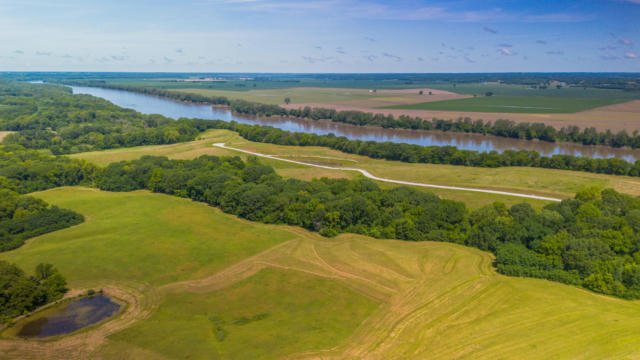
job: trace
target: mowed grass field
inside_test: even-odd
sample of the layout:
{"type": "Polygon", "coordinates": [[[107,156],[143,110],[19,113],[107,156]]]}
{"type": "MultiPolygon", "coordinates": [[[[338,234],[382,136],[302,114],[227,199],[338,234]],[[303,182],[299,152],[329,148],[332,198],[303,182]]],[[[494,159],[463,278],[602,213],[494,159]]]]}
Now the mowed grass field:
{"type": "Polygon", "coordinates": [[[384,108],[395,109],[422,110],[453,111],[504,113],[540,113],[544,114],[555,113],[574,113],[578,112],[615,104],[627,101],[626,99],[606,98],[576,98],[560,97],[538,96],[504,96],[500,95],[492,96],[485,96],[481,95],[477,97],[461,99],[432,102],[427,102],[412,104],[393,105],[384,108]]]}
{"type": "Polygon", "coordinates": [[[131,307],[146,309],[125,321],[118,318],[89,331],[49,342],[0,339],[0,358],[23,359],[65,359],[88,358],[117,359],[308,359],[315,358],[338,359],[544,359],[557,358],[640,359],[640,303],[598,295],[578,288],[542,280],[504,277],[493,272],[491,254],[450,243],[410,242],[377,239],[347,234],[330,239],[297,228],[249,223],[202,204],[143,191],[128,193],[110,193],[76,187],[51,190],[35,194],[51,203],[83,213],[88,220],[83,224],[33,239],[20,249],[0,254],[0,258],[28,268],[42,260],[57,265],[73,287],[99,287],[107,280],[112,287],[128,288],[133,278],[148,288],[131,299],[131,307]],[[229,244],[257,243],[257,247],[239,251],[229,244]],[[163,217],[164,209],[171,208],[172,218],[163,217]],[[159,247],[172,256],[157,256],[159,247]],[[199,245],[197,255],[189,251],[199,245]]]}
{"type": "MultiPolygon", "coordinates": [[[[165,156],[178,159],[191,159],[204,154],[246,157],[246,154],[212,146],[213,143],[224,142],[229,146],[301,161],[323,164],[335,167],[340,166],[365,169],[376,176],[400,180],[452,186],[469,187],[527,193],[562,198],[572,197],[576,192],[589,186],[611,187],[618,191],[636,196],[640,195],[640,179],[637,178],[580,172],[522,167],[505,167],[496,169],[427,164],[412,164],[394,161],[372,159],[367,157],[349,154],[321,147],[308,147],[284,146],[247,141],[233,132],[225,130],[211,130],[202,135],[200,139],[192,142],[168,145],[150,146],[75,154],[70,156],[83,159],[102,165],[123,160],[133,160],[145,155],[165,156]]],[[[536,200],[471,192],[420,188],[446,198],[463,201],[473,209],[497,201],[510,205],[522,202],[528,202],[539,209],[548,202],[536,200]]],[[[324,177],[354,177],[360,175],[352,171],[328,170],[274,160],[260,159],[275,168],[277,172],[283,176],[307,180],[324,177]]],[[[395,185],[387,183],[378,183],[382,187],[390,187],[395,185]]]]}

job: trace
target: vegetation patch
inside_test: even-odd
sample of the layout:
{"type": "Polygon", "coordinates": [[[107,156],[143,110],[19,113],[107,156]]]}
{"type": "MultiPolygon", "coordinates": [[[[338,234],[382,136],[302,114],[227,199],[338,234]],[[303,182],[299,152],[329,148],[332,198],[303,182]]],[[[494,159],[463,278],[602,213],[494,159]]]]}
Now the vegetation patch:
{"type": "Polygon", "coordinates": [[[31,276],[27,276],[22,269],[16,265],[0,259],[0,323],[4,323],[9,321],[14,317],[30,312],[41,306],[59,299],[67,292],[66,281],[64,278],[53,265],[41,263],[35,267],[35,275],[31,276]]]}
{"type": "Polygon", "coordinates": [[[297,272],[270,269],[264,270],[249,278],[220,291],[200,294],[178,293],[167,295],[166,301],[151,318],[111,337],[115,341],[129,343],[169,357],[189,356],[193,358],[247,359],[278,358],[301,351],[326,349],[341,344],[379,304],[375,301],[356,293],[336,282],[297,272]],[[165,341],[153,341],[161,336],[165,341]],[[248,316],[247,312],[256,314],[248,316]]]}

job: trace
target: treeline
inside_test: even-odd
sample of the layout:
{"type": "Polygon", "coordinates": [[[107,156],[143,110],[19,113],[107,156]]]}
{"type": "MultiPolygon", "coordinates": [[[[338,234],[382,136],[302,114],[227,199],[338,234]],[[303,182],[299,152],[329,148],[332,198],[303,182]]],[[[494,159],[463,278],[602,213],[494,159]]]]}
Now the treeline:
{"type": "Polygon", "coordinates": [[[18,146],[0,146],[0,252],[11,250],[21,246],[26,239],[78,224],[84,221],[84,217],[73,211],[52,206],[41,200],[21,194],[62,186],[84,184],[91,184],[99,169],[95,166],[79,160],[73,160],[68,158],[48,156],[33,150],[27,150],[18,146]]]}
{"type": "Polygon", "coordinates": [[[194,160],[170,160],[165,157],[146,157],[136,160],[109,164],[97,179],[97,187],[110,191],[127,191],[142,189],[184,197],[219,207],[224,211],[254,221],[298,226],[330,236],[345,232],[357,233],[380,238],[392,238],[413,241],[449,241],[496,253],[497,270],[507,275],[537,277],[583,286],[598,292],[629,298],[640,298],[640,199],[609,190],[588,189],[577,194],[576,198],[547,206],[541,211],[535,211],[528,203],[518,204],[508,208],[499,202],[470,212],[463,203],[439,198],[432,194],[406,187],[384,190],[368,179],[323,179],[308,181],[281,178],[271,167],[261,164],[254,157],[245,162],[238,157],[203,156],[194,160]]]}
{"type": "Polygon", "coordinates": [[[50,156],[34,150],[29,150],[17,145],[0,145],[0,187],[22,194],[63,186],[70,186],[82,184],[91,185],[99,169],[98,167],[85,161],[58,156],[50,156]]]}
{"type": "MultiPolygon", "coordinates": [[[[83,216],[70,210],[62,209],[50,205],[44,201],[30,196],[21,195],[8,189],[0,188],[0,252],[11,250],[20,247],[26,239],[61,229],[84,222],[83,216]]],[[[0,182],[4,179],[0,177],[0,182]]]]}
{"type": "Polygon", "coordinates": [[[396,128],[450,132],[471,133],[527,140],[539,140],[551,142],[559,141],[581,143],[585,145],[599,145],[615,147],[625,147],[640,148],[640,135],[637,130],[631,135],[625,130],[614,133],[609,130],[601,132],[593,127],[581,129],[576,126],[567,126],[558,130],[551,126],[540,123],[516,122],[509,120],[483,121],[482,119],[460,118],[456,120],[447,120],[434,118],[430,120],[402,115],[396,118],[392,115],[377,114],[358,111],[338,111],[333,109],[305,107],[300,109],[286,109],[280,106],[259,103],[242,100],[230,100],[225,97],[208,96],[165,90],[159,88],[112,84],[102,81],[93,80],[91,81],[69,81],[70,84],[99,87],[129,91],[168,98],[179,101],[230,106],[231,110],[237,113],[258,116],[285,116],[318,120],[326,120],[360,126],[377,126],[385,128],[396,128]]]}
{"type": "Polygon", "coordinates": [[[8,322],[12,318],[34,310],[38,307],[59,299],[67,292],[66,281],[62,275],[50,264],[40,264],[35,267],[35,275],[27,276],[24,271],[14,264],[9,263],[0,259],[0,323],[8,322]]]}
{"type": "Polygon", "coordinates": [[[70,89],[61,86],[24,84],[7,82],[0,82],[0,130],[15,131],[4,139],[4,144],[15,144],[34,149],[48,149],[54,154],[65,154],[132,146],[163,144],[168,144],[193,140],[201,130],[195,128],[191,122],[178,122],[160,115],[144,115],[131,110],[119,107],[103,99],[87,95],[72,95],[70,89]]]}

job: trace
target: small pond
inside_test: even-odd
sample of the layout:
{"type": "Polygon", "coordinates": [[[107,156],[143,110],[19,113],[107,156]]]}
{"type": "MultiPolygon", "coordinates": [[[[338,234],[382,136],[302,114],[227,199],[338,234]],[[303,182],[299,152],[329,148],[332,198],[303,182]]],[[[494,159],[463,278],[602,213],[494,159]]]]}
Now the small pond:
{"type": "Polygon", "coordinates": [[[33,338],[41,338],[69,334],[113,316],[120,310],[121,305],[113,301],[109,297],[102,295],[95,295],[76,300],[70,303],[63,304],[37,314],[26,320],[26,322],[17,333],[18,337],[33,338]]]}

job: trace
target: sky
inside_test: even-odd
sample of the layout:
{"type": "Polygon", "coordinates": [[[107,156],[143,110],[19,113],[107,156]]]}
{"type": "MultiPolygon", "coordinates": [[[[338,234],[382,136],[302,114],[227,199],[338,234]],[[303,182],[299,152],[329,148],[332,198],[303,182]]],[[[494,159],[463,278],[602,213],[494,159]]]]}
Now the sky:
{"type": "Polygon", "coordinates": [[[373,72],[416,73],[461,72],[640,72],[640,0],[530,1],[510,0],[457,1],[273,0],[109,0],[0,0],[0,71],[91,71],[210,72],[364,73],[373,72]]]}

